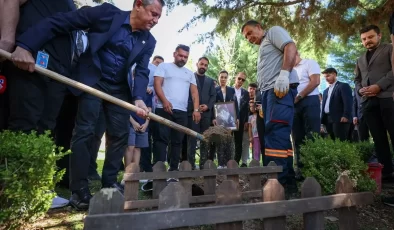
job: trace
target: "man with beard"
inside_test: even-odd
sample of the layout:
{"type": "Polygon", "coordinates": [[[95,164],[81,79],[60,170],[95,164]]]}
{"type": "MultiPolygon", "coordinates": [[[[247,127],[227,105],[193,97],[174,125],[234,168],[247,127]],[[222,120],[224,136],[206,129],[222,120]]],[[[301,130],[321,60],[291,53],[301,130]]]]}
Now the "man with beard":
{"type": "MultiPolygon", "coordinates": [[[[154,87],[155,92],[158,98],[158,102],[155,111],[157,115],[183,126],[187,126],[188,118],[187,113],[189,94],[189,90],[190,92],[193,105],[192,119],[194,123],[199,123],[201,116],[200,111],[199,95],[195,76],[192,71],[184,67],[188,59],[190,47],[183,45],[178,45],[174,51],[174,63],[161,63],[157,68],[155,72],[154,87]]],[[[170,166],[169,171],[177,171],[180,159],[182,141],[184,136],[184,134],[167,126],[162,124],[158,124],[157,130],[154,134],[154,140],[153,145],[154,151],[157,155],[154,160],[165,162],[167,158],[166,151],[169,143],[171,143],[170,150],[168,156],[170,166]]]]}
{"type": "MultiPolygon", "coordinates": [[[[200,123],[195,123],[192,118],[193,108],[193,103],[191,94],[191,90],[189,95],[188,112],[188,127],[192,129],[197,132],[202,133],[210,127],[213,108],[216,98],[216,92],[213,80],[209,77],[204,74],[208,68],[209,62],[208,58],[204,57],[200,57],[196,65],[197,67],[197,72],[195,72],[195,76],[199,95],[199,100],[200,104],[199,108],[201,113],[201,118],[200,123]]],[[[187,148],[188,156],[188,160],[192,166],[192,170],[196,168],[195,163],[195,158],[197,141],[195,137],[188,136],[188,150],[187,148]]],[[[208,151],[207,146],[205,142],[201,142],[200,151],[200,169],[202,169],[205,162],[206,162],[208,155],[208,151]]]]}
{"type": "Polygon", "coordinates": [[[389,44],[381,44],[382,35],[378,26],[370,25],[360,30],[360,35],[363,46],[368,50],[357,61],[356,75],[355,80],[357,93],[362,97],[360,102],[364,115],[366,121],[374,141],[378,160],[384,167],[382,171],[382,181],[394,181],[393,167],[392,162],[392,156],[387,133],[390,134],[391,143],[394,144],[394,104],[392,96],[394,92],[394,78],[391,64],[391,60],[393,47],[389,44]]]}

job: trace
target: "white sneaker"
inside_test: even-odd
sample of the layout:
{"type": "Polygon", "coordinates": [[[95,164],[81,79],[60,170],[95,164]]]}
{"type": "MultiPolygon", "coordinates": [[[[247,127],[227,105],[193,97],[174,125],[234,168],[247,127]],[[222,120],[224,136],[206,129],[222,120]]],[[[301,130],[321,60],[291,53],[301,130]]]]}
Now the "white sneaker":
{"type": "Polygon", "coordinates": [[[51,207],[50,207],[51,209],[60,208],[67,206],[69,204],[69,200],[56,196],[53,200],[52,203],[51,207]]]}

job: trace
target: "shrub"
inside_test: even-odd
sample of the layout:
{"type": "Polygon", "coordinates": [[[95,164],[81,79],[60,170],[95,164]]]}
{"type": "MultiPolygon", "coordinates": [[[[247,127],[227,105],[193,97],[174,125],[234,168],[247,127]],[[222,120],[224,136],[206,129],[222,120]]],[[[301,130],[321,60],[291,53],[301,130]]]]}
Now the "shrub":
{"type": "Polygon", "coordinates": [[[0,134],[0,222],[0,226],[4,226],[8,229],[15,229],[28,222],[44,214],[49,209],[55,194],[50,191],[54,190],[55,184],[60,180],[65,171],[56,172],[56,161],[68,153],[55,154],[56,148],[48,132],[42,135],[37,135],[34,131],[30,134],[18,133],[5,131],[0,134]]]}
{"type": "Polygon", "coordinates": [[[309,177],[314,177],[321,185],[324,193],[329,194],[335,193],[335,182],[340,175],[345,174],[352,180],[356,191],[375,191],[376,187],[375,181],[370,178],[366,171],[368,167],[361,157],[355,144],[344,142],[336,141],[315,136],[314,140],[307,140],[301,148],[302,161],[304,165],[303,172],[304,176],[309,177]]]}
{"type": "Polygon", "coordinates": [[[361,158],[364,162],[368,162],[372,156],[374,152],[374,144],[370,142],[366,141],[365,142],[361,142],[355,143],[356,147],[356,150],[359,154],[361,158]]]}

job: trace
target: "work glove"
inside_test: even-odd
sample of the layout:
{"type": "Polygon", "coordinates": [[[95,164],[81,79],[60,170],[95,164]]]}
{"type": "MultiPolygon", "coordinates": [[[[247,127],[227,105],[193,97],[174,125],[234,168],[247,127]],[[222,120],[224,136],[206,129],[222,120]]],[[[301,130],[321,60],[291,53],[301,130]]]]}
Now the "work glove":
{"type": "Polygon", "coordinates": [[[274,91],[275,95],[279,98],[283,98],[288,92],[289,88],[289,80],[290,72],[285,70],[281,70],[279,75],[275,83],[274,87],[274,91]]]}
{"type": "Polygon", "coordinates": [[[388,25],[390,33],[390,34],[394,35],[394,12],[391,16],[391,18],[389,20],[389,24],[388,25]]]}

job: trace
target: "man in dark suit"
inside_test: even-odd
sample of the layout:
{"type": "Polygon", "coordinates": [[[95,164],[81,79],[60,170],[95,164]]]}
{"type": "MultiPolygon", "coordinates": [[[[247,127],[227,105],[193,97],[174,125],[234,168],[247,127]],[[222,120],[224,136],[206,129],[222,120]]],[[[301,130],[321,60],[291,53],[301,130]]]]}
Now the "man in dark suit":
{"type": "MultiPolygon", "coordinates": [[[[33,130],[41,134],[47,130],[53,131],[56,124],[56,119],[66,93],[66,87],[62,84],[48,79],[37,73],[30,73],[17,68],[9,62],[4,62],[4,70],[9,82],[9,102],[10,100],[8,127],[10,130],[17,131],[29,132],[33,130]]],[[[42,0],[17,0],[13,1],[4,1],[0,12],[1,34],[0,48],[10,52],[14,51],[15,47],[15,38],[19,39],[28,28],[36,24],[43,19],[59,12],[68,12],[76,9],[72,0],[62,0],[58,1],[42,0]]],[[[73,42],[74,38],[71,33],[66,33],[42,44],[37,48],[44,50],[50,57],[47,68],[65,76],[71,77],[71,63],[74,44],[73,42]]]]}
{"type": "MultiPolygon", "coordinates": [[[[138,115],[145,116],[148,110],[143,101],[145,96],[149,73],[148,64],[155,47],[156,41],[149,31],[159,20],[164,2],[157,0],[152,2],[148,1],[136,0],[132,11],[122,11],[110,4],[105,3],[99,6],[80,10],[68,13],[60,13],[41,21],[27,30],[17,41],[18,46],[12,56],[14,63],[19,67],[26,70],[34,71],[34,59],[32,54],[38,51],[43,44],[58,36],[77,30],[84,30],[89,28],[88,38],[90,42],[87,52],[82,54],[73,76],[78,81],[125,101],[132,102],[139,108],[138,115]],[[134,63],[136,63],[134,84],[132,98],[130,88],[127,79],[127,72],[134,63]]],[[[78,112],[70,148],[73,153],[70,157],[70,190],[72,191],[71,204],[78,209],[87,209],[91,196],[88,186],[88,176],[90,157],[89,151],[91,140],[95,132],[95,127],[98,120],[101,107],[103,107],[106,119],[106,138],[107,142],[106,156],[103,168],[102,183],[103,188],[113,187],[123,191],[122,187],[117,181],[117,176],[127,143],[129,128],[129,111],[120,107],[104,101],[94,96],[71,88],[72,92],[79,95],[78,112]]]]}
{"type": "Polygon", "coordinates": [[[322,122],[326,127],[328,133],[332,139],[338,139],[344,141],[348,139],[348,135],[352,118],[352,92],[350,86],[346,83],[341,82],[337,81],[337,71],[333,68],[328,68],[322,72],[329,86],[323,93],[322,116],[321,115],[322,122]]]}
{"type": "Polygon", "coordinates": [[[364,116],[374,141],[377,157],[379,162],[385,166],[382,171],[384,180],[394,181],[392,161],[392,156],[387,134],[388,132],[393,146],[394,144],[394,103],[392,98],[394,91],[394,77],[391,64],[391,60],[393,49],[392,44],[381,44],[381,35],[379,27],[373,25],[360,29],[360,35],[363,45],[368,51],[358,58],[357,63],[355,82],[358,93],[361,97],[361,103],[364,116]]]}
{"type": "Polygon", "coordinates": [[[235,79],[234,91],[235,89],[235,98],[238,109],[239,117],[238,116],[239,124],[238,123],[239,129],[236,131],[234,131],[235,153],[234,160],[239,164],[242,157],[242,162],[241,167],[247,167],[247,161],[249,157],[249,146],[248,131],[249,123],[248,125],[249,111],[249,103],[250,99],[248,91],[242,88],[242,86],[246,80],[246,74],[242,72],[239,72],[235,79]]]}
{"type": "MultiPolygon", "coordinates": [[[[193,103],[192,99],[191,92],[189,93],[188,110],[188,117],[189,119],[188,124],[189,128],[190,128],[197,132],[202,133],[210,127],[213,108],[216,98],[216,92],[213,81],[210,77],[206,76],[205,73],[208,69],[209,61],[207,57],[200,57],[197,63],[197,70],[195,73],[196,81],[199,94],[200,109],[201,115],[201,119],[199,123],[195,123],[192,118],[193,108],[193,103]]],[[[194,170],[196,168],[195,163],[196,146],[197,142],[196,138],[188,135],[187,153],[188,151],[188,160],[194,170]]],[[[200,164],[199,166],[201,170],[208,157],[208,147],[205,142],[201,142],[200,151],[200,164]]]]}
{"type": "Polygon", "coordinates": [[[353,123],[357,129],[358,137],[358,141],[367,141],[369,138],[369,129],[364,116],[363,117],[363,112],[361,102],[361,98],[359,94],[357,92],[357,88],[354,89],[353,104],[353,123]]]}

